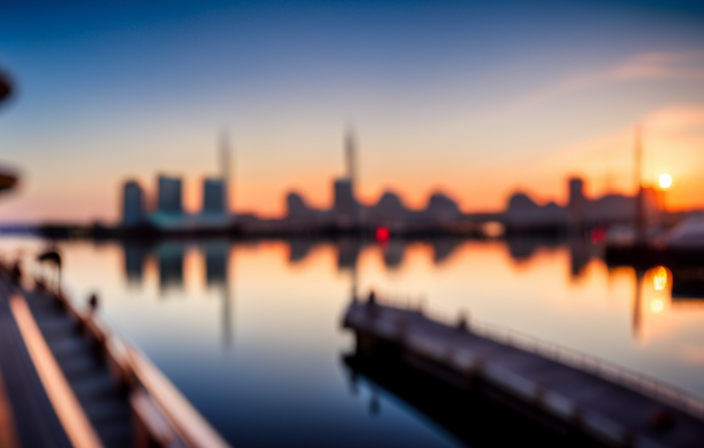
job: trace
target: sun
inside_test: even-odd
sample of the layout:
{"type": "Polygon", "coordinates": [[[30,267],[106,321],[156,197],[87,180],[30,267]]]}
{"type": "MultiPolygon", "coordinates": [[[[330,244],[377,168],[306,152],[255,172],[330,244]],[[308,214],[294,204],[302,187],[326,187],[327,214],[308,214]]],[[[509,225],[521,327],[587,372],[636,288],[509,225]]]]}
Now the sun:
{"type": "Polygon", "coordinates": [[[661,188],[665,189],[669,188],[672,184],[672,176],[666,173],[662,173],[659,177],[658,183],[661,188]]]}

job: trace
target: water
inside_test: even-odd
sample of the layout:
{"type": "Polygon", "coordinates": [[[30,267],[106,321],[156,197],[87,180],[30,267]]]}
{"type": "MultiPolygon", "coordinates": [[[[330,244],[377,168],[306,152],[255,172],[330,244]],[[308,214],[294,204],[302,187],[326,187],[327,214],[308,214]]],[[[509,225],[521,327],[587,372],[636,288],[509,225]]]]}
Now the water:
{"type": "MultiPolygon", "coordinates": [[[[340,357],[354,349],[353,336],[339,325],[354,286],[364,295],[372,288],[382,295],[418,303],[450,319],[464,312],[472,319],[492,323],[588,353],[647,374],[704,397],[704,299],[671,297],[672,276],[663,283],[652,270],[641,278],[641,299],[636,301],[636,272],[629,268],[610,269],[596,256],[598,249],[588,244],[539,246],[526,241],[505,243],[449,240],[360,246],[351,241],[341,243],[300,241],[251,241],[232,245],[224,241],[167,242],[142,246],[113,243],[67,242],[58,243],[63,256],[65,289],[80,303],[92,292],[99,293],[102,313],[149,356],[227,440],[238,447],[283,446],[463,446],[453,436],[396,397],[366,381],[354,387],[340,357]]],[[[37,238],[3,238],[0,245],[6,260],[21,253],[27,260],[46,244],[37,238]]]]}

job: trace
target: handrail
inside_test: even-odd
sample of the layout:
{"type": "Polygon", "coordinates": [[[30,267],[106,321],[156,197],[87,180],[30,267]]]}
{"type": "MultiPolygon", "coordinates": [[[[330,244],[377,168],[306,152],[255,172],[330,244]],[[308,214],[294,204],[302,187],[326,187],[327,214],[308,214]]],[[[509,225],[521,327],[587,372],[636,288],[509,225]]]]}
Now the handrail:
{"type": "MultiPolygon", "coordinates": [[[[128,337],[118,331],[116,325],[108,325],[103,317],[91,310],[81,310],[59,290],[47,291],[52,297],[66,307],[67,311],[77,319],[105,351],[107,359],[112,365],[114,374],[129,387],[141,386],[183,443],[190,448],[230,448],[229,444],[208,423],[171,382],[135,345],[130,343],[128,337]]],[[[41,281],[35,279],[36,283],[43,285],[41,281]]]]}
{"type": "Polygon", "coordinates": [[[229,444],[223,439],[188,401],[166,376],[138,349],[127,341],[127,337],[118,333],[115,326],[108,325],[103,318],[92,312],[82,312],[76,309],[75,305],[63,297],[64,304],[72,310],[93,334],[96,339],[101,340],[109,358],[122,371],[120,375],[124,377],[132,377],[144,389],[184,444],[191,448],[230,448],[229,444]]]}
{"type": "Polygon", "coordinates": [[[680,388],[645,374],[563,345],[547,341],[513,330],[505,329],[492,324],[482,323],[477,324],[473,321],[469,330],[482,336],[550,359],[570,366],[609,381],[660,400],[699,419],[704,421],[704,401],[680,388]]]}
{"type": "Polygon", "coordinates": [[[103,446],[98,436],[68,383],[33,317],[28,305],[23,297],[17,293],[9,298],[9,306],[39,377],[60,422],[73,446],[77,448],[99,448],[103,446]]]}
{"type": "Polygon", "coordinates": [[[207,448],[225,448],[230,447],[215,430],[209,425],[180,392],[151,361],[134,350],[130,350],[128,357],[130,366],[136,377],[152,398],[159,409],[182,439],[189,446],[207,448]]]}
{"type": "MultiPolygon", "coordinates": [[[[704,420],[704,400],[701,399],[682,389],[650,376],[571,348],[514,330],[504,328],[497,325],[472,319],[467,325],[467,330],[478,335],[552,360],[586,372],[629,389],[660,400],[700,420],[704,420]]],[[[441,324],[451,326],[455,324],[448,316],[440,313],[412,307],[409,302],[381,300],[377,299],[379,304],[419,313],[429,319],[441,324]]]]}

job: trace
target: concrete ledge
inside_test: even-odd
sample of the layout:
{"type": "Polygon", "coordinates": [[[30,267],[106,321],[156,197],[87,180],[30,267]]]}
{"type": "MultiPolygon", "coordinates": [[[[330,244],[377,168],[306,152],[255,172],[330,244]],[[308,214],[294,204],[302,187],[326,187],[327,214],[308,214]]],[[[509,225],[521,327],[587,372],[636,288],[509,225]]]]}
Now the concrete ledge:
{"type": "Polygon", "coordinates": [[[493,363],[489,363],[484,367],[483,376],[486,380],[514,393],[525,400],[530,401],[536,396],[539,388],[535,383],[511,372],[493,363]]]}
{"type": "Polygon", "coordinates": [[[610,442],[620,445],[625,445],[627,441],[626,433],[627,434],[626,428],[620,424],[602,415],[592,412],[588,412],[583,415],[582,420],[584,427],[593,432],[598,436],[610,442]]]}
{"type": "Polygon", "coordinates": [[[573,419],[577,414],[576,410],[577,406],[570,400],[563,396],[553,392],[547,391],[543,394],[542,403],[546,409],[554,415],[566,421],[573,419]]]}

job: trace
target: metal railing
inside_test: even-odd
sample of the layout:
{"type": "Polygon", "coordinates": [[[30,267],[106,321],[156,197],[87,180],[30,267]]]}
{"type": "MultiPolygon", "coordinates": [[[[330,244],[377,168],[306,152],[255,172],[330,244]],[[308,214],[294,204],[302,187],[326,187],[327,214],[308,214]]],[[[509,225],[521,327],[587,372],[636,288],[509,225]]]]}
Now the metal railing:
{"type": "MultiPolygon", "coordinates": [[[[230,446],[210,425],[161,371],[128,338],[117,331],[114,325],[108,325],[104,317],[92,312],[79,310],[69,301],[65,299],[67,303],[102,344],[105,347],[108,359],[116,368],[117,376],[126,381],[134,392],[138,392],[141,387],[164,421],[178,438],[189,448],[229,448],[230,446]]],[[[152,421],[144,421],[143,423],[149,430],[160,425],[152,421]]],[[[143,418],[150,414],[138,413],[143,418]]],[[[172,442],[168,439],[163,442],[172,442]]]]}
{"type": "MultiPolygon", "coordinates": [[[[131,391],[131,403],[137,419],[142,427],[135,432],[138,438],[146,431],[149,437],[160,446],[172,446],[175,437],[189,448],[230,448],[230,446],[210,425],[171,382],[127,336],[117,330],[117,326],[99,311],[80,307],[64,294],[58,281],[45,282],[47,276],[43,274],[41,267],[26,258],[25,263],[30,265],[28,271],[36,274],[26,280],[33,280],[37,286],[44,287],[49,294],[63,305],[69,314],[73,316],[104,351],[106,360],[113,375],[131,391]]],[[[151,445],[149,441],[141,441],[142,444],[151,445]]]]}
{"type": "MultiPolygon", "coordinates": [[[[466,322],[468,331],[477,335],[566,365],[663,402],[700,420],[704,420],[704,401],[689,392],[660,380],[617,364],[560,344],[548,341],[514,330],[507,329],[497,325],[472,319],[466,322]]],[[[384,297],[377,299],[379,304],[404,310],[418,312],[428,319],[444,325],[454,327],[457,323],[457,319],[453,319],[447,314],[425,309],[424,301],[400,300],[396,297],[390,300],[384,297]]]]}

